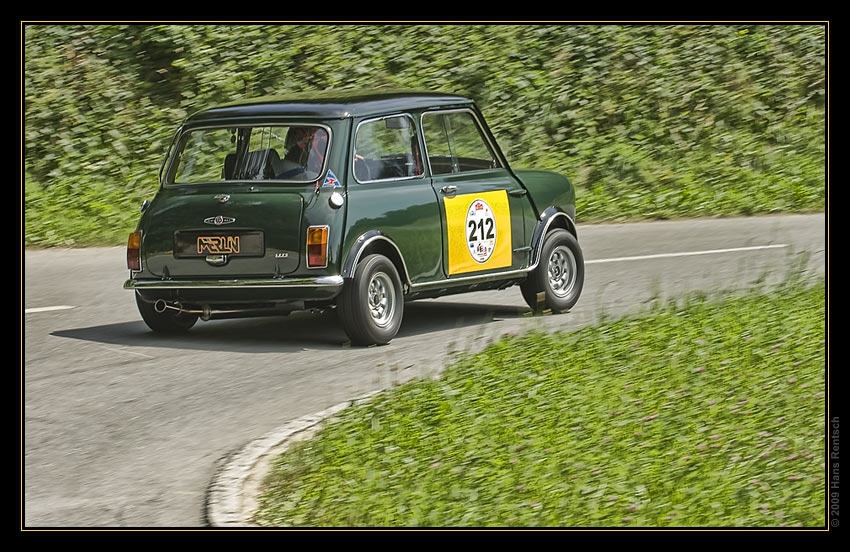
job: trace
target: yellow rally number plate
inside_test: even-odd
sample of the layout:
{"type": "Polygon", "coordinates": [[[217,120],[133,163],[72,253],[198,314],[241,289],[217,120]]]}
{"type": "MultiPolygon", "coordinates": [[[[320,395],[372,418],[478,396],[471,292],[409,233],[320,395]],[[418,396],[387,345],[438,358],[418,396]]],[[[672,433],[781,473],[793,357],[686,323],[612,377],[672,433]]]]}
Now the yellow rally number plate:
{"type": "Polygon", "coordinates": [[[449,275],[507,267],[512,264],[511,221],[509,204],[506,190],[501,190],[472,194],[467,194],[444,198],[447,226],[448,250],[448,269],[449,275]]]}

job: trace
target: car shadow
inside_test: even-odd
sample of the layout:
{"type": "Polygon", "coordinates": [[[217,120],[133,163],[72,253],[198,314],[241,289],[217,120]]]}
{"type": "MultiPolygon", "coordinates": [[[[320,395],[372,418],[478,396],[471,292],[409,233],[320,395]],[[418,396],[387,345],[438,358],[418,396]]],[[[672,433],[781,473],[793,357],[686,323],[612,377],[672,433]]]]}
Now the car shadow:
{"type": "MultiPolygon", "coordinates": [[[[187,334],[165,335],[152,332],[141,320],[79,328],[72,328],[51,332],[53,336],[126,347],[158,347],[187,350],[256,353],[281,353],[308,350],[336,350],[352,347],[333,309],[318,313],[294,313],[288,316],[205,321],[199,321],[187,334]]],[[[404,319],[397,338],[409,338],[447,330],[467,330],[505,319],[527,316],[531,313],[527,308],[510,306],[424,300],[406,303],[404,319]]]]}
{"type": "Polygon", "coordinates": [[[404,320],[397,336],[402,337],[414,336],[439,331],[475,327],[505,319],[524,317],[531,315],[531,311],[527,307],[459,302],[425,300],[406,303],[404,320]]]}

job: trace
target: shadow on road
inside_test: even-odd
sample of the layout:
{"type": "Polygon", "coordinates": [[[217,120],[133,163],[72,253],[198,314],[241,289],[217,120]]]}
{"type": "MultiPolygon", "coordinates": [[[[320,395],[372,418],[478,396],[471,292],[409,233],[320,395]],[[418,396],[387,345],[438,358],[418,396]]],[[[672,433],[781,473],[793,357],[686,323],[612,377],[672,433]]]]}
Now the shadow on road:
{"type": "MultiPolygon", "coordinates": [[[[198,322],[188,333],[181,335],[162,335],[151,332],[141,320],[136,321],[54,331],[52,336],[130,347],[158,347],[175,349],[250,353],[293,352],[305,350],[336,350],[352,347],[333,309],[319,314],[297,313],[287,316],[198,322]]],[[[405,304],[404,320],[396,339],[406,339],[447,330],[467,330],[503,319],[530,316],[530,310],[524,307],[424,300],[405,304]]]]}

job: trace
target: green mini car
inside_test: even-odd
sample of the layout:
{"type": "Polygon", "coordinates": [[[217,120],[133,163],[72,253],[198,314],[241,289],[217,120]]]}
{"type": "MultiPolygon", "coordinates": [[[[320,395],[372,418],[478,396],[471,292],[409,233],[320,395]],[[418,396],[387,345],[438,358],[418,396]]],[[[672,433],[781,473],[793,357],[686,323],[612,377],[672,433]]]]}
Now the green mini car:
{"type": "Polygon", "coordinates": [[[406,300],[518,286],[532,311],[566,312],[578,301],[584,282],[584,259],[576,237],[574,188],[566,177],[551,172],[511,169],[474,101],[458,95],[408,91],[367,92],[331,92],[248,100],[204,110],[189,117],[178,129],[160,171],[160,188],[152,201],[143,203],[140,223],[128,239],[127,260],[130,276],[123,288],[133,290],[142,319],[155,332],[183,332],[201,320],[281,314],[299,310],[335,308],[345,331],[355,345],[386,344],[399,332],[406,300]]]}

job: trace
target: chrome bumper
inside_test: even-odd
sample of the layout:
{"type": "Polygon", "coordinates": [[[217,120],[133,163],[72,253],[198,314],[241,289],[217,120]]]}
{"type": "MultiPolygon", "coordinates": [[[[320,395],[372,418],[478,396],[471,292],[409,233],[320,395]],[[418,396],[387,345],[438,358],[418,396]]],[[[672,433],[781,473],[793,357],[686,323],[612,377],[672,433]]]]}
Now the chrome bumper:
{"type": "Polygon", "coordinates": [[[177,290],[182,289],[186,290],[223,289],[261,289],[310,288],[341,288],[344,282],[343,278],[337,275],[327,276],[296,278],[264,279],[212,280],[137,280],[132,278],[125,281],[123,288],[130,290],[177,290]]]}

